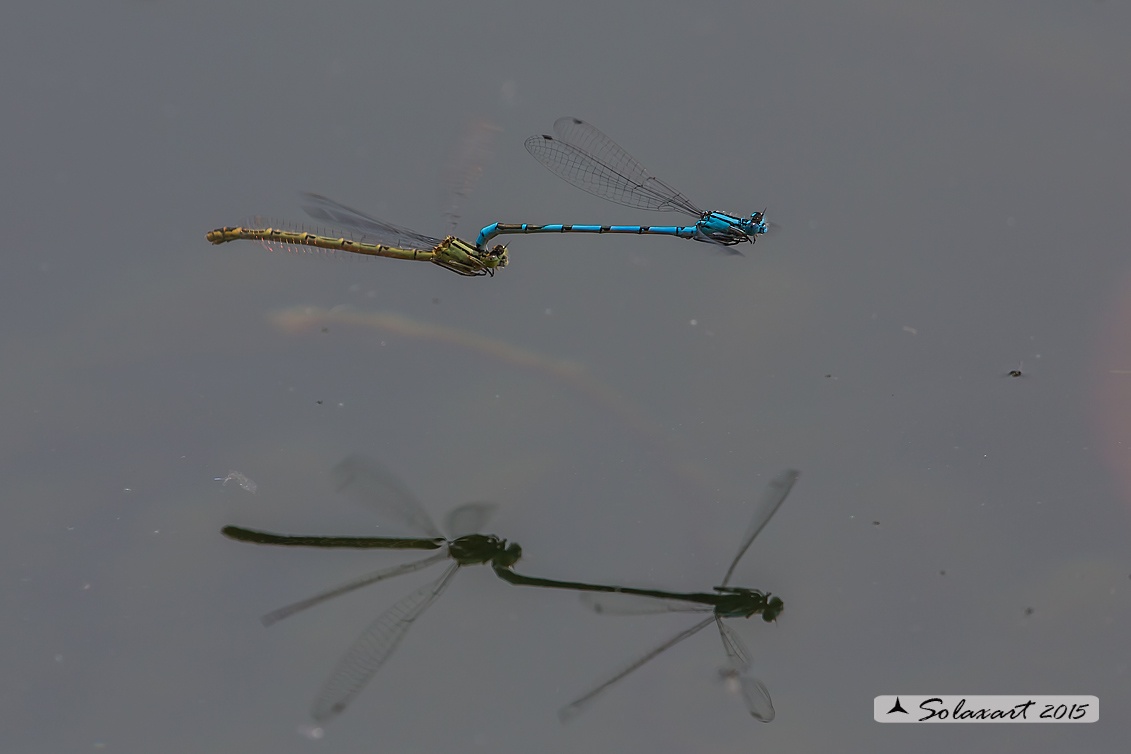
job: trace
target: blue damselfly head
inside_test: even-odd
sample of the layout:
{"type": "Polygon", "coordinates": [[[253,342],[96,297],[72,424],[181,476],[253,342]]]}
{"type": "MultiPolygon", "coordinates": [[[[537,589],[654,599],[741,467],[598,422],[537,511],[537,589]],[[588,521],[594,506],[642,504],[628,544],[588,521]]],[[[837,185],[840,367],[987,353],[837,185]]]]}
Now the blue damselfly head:
{"type": "Polygon", "coordinates": [[[765,220],[765,209],[764,211],[752,214],[749,219],[744,219],[740,221],[739,226],[750,238],[750,242],[755,242],[758,235],[762,235],[767,233],[769,229],[768,225],[765,220]]]}

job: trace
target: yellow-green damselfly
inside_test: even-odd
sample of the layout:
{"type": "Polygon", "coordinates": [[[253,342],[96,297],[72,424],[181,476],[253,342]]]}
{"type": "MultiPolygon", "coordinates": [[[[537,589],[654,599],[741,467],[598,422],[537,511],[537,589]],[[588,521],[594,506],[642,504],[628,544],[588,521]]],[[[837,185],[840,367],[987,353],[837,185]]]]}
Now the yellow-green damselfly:
{"type": "Polygon", "coordinates": [[[256,240],[269,247],[273,244],[314,247],[363,255],[431,262],[463,276],[493,275],[495,270],[508,265],[506,246],[500,245],[481,250],[474,245],[452,236],[441,239],[428,236],[381,221],[318,194],[306,193],[304,209],[308,215],[327,224],[313,232],[302,229],[262,227],[227,226],[208,232],[206,239],[216,245],[236,240],[256,240]]]}

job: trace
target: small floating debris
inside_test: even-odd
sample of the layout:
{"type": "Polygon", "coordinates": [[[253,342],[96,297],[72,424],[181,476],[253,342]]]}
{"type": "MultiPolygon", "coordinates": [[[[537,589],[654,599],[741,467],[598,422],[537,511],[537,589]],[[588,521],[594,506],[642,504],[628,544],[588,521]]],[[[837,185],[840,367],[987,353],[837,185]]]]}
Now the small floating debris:
{"type": "Polygon", "coordinates": [[[1021,370],[1023,370],[1023,362],[1019,362],[1018,367],[1003,374],[1002,377],[1014,378],[1018,378],[1027,376],[1027,374],[1021,370]]]}
{"type": "Polygon", "coordinates": [[[253,494],[257,493],[257,484],[247,476],[237,471],[232,470],[226,477],[220,478],[215,478],[215,481],[220,481],[224,487],[228,486],[229,482],[235,482],[240,487],[246,491],[253,494]]]}

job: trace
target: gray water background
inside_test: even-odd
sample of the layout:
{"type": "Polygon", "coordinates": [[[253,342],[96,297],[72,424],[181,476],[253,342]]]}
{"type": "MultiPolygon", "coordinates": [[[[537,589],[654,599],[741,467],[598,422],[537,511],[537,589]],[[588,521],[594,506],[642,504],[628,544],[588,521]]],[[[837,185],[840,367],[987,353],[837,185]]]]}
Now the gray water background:
{"type": "Polygon", "coordinates": [[[105,1],[12,5],[0,30],[4,242],[0,262],[0,553],[0,751],[9,752],[581,751],[1117,752],[1127,743],[1129,579],[1128,340],[1129,9],[1121,2],[866,3],[179,3],[105,1]],[[724,653],[707,631],[641,670],[564,728],[555,710],[649,646],[689,624],[689,616],[604,617],[587,612],[571,594],[512,588],[478,568],[461,575],[352,707],[318,742],[297,734],[318,684],[365,625],[428,575],[396,579],[264,630],[258,615],[349,577],[405,558],[393,554],[267,551],[220,537],[229,522],[282,532],[371,533],[373,514],[332,493],[328,469],[351,452],[379,459],[415,489],[435,516],[472,498],[501,503],[491,530],[525,547],[524,573],[694,591],[717,584],[764,483],[786,467],[802,469],[800,484],[738,569],[736,583],[780,593],[787,606],[777,625],[736,621],[778,708],[772,725],[753,722],[715,674],[724,653]],[[502,130],[458,229],[467,238],[488,222],[668,223],[676,218],[606,204],[555,179],[521,145],[565,113],[592,121],[703,207],[768,213],[785,231],[736,258],[670,238],[530,236],[511,241],[511,266],[492,279],[468,279],[410,262],[323,263],[242,243],[210,247],[203,234],[256,213],[301,222],[297,192],[309,189],[427,234],[444,235],[435,179],[468,124],[484,119],[502,130]],[[871,698],[884,693],[1098,694],[1102,720],[1090,726],[883,726],[871,721],[871,698]],[[280,330],[269,315],[301,305],[389,313],[490,338],[583,369],[584,382],[451,343],[337,324],[302,335],[280,330]],[[256,494],[214,481],[234,469],[256,481],[256,494]]]}

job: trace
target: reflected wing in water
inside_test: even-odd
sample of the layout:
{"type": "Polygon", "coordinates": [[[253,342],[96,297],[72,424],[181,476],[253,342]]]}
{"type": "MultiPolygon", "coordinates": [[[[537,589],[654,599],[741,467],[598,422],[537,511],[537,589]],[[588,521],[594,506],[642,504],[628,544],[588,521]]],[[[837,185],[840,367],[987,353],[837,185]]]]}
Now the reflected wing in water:
{"type": "Polygon", "coordinates": [[[582,712],[589,703],[607,689],[668,649],[701,630],[711,623],[714,617],[710,617],[689,628],[654,648],[637,660],[589,692],[560,710],[559,717],[563,723],[572,719],[582,712]]]}
{"type": "Polygon", "coordinates": [[[329,677],[313,703],[311,713],[316,722],[324,724],[344,711],[355,697],[391,655],[414,622],[443,592],[459,568],[454,562],[438,579],[405,597],[376,619],[356,641],[329,677]]]}
{"type": "Polygon", "coordinates": [[[749,712],[754,718],[762,722],[772,722],[776,715],[768,690],[757,678],[740,673],[737,678],[744,701],[749,712]]]}
{"type": "Polygon", "coordinates": [[[428,513],[412,493],[391,473],[373,461],[359,456],[351,456],[334,467],[333,476],[338,491],[348,493],[356,499],[387,516],[392,516],[433,538],[443,538],[428,513]]]}
{"type": "Polygon", "coordinates": [[[751,657],[749,652],[738,636],[730,626],[725,623],[716,615],[716,621],[725,652],[727,654],[729,666],[737,670],[744,671],[751,665],[751,657]]]}
{"type": "Polygon", "coordinates": [[[333,598],[377,582],[426,568],[449,557],[446,547],[444,551],[424,559],[379,570],[357,578],[308,598],[268,613],[261,619],[265,626],[269,626],[296,613],[315,606],[333,598]]]}
{"type": "Polygon", "coordinates": [[[800,472],[788,469],[769,483],[757,507],[751,523],[744,537],[735,557],[727,571],[722,582],[722,586],[727,586],[735,568],[754,540],[787,497],[798,478],[800,472]]]}
{"type": "Polygon", "coordinates": [[[452,539],[467,535],[481,533],[497,508],[497,504],[486,502],[474,502],[461,505],[451,510],[445,518],[445,530],[452,539]]]}
{"type": "Polygon", "coordinates": [[[752,661],[749,652],[732,628],[716,616],[716,620],[724,648],[728,658],[728,667],[724,673],[726,677],[734,679],[738,684],[738,688],[751,715],[762,722],[771,722],[776,714],[768,691],[762,682],[748,673],[752,661]]]}

